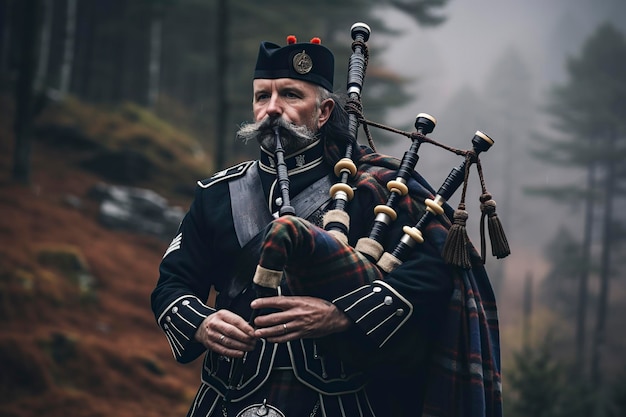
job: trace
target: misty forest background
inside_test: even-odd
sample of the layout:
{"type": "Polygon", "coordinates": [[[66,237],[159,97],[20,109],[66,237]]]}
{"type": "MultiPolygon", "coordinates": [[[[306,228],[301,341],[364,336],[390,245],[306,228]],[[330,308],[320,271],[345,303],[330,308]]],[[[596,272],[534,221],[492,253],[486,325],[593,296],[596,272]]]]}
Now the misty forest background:
{"type": "MultiPolygon", "coordinates": [[[[3,213],[0,228],[0,310],[7,318],[0,326],[0,406],[9,416],[48,415],[122,416],[136,404],[134,415],[183,415],[196,387],[195,369],[180,375],[151,316],[147,300],[166,241],[160,237],[100,231],[106,224],[79,227],[93,236],[84,247],[75,235],[65,238],[61,228],[50,233],[45,251],[28,238],[56,222],[47,212],[78,222],[99,212],[90,210],[88,187],[101,183],[149,190],[184,209],[191,200],[195,180],[258,154],[254,146],[237,143],[233,135],[239,123],[251,120],[251,75],[260,39],[282,43],[289,33],[304,41],[316,36],[336,53],[335,91],[344,92],[352,24],[361,20],[371,25],[370,59],[363,91],[364,117],[410,131],[414,120],[398,115],[429,112],[429,75],[419,70],[438,51],[422,49],[418,40],[398,59],[406,63],[401,69],[390,64],[390,45],[405,34],[408,26],[427,30],[445,27],[453,12],[454,0],[316,1],[272,2],[209,0],[0,0],[0,208],[3,213]],[[117,344],[107,346],[87,337],[83,326],[95,318],[115,315],[133,314],[135,321],[114,331],[97,329],[117,344]],[[79,295],[75,303],[54,284],[64,273],[77,274],[64,263],[69,255],[81,267],[89,263],[95,285],[74,279],[79,295]],[[75,377],[86,369],[75,358],[114,369],[116,377],[75,377]],[[125,240],[144,252],[123,258],[115,239],[125,240]],[[125,335],[143,335],[134,352],[117,357],[130,349],[125,335]],[[57,191],[64,197],[43,201],[43,195],[57,191]],[[103,387],[111,404],[98,403],[103,387]],[[165,398],[164,403],[148,398],[137,399],[146,394],[165,398]],[[139,385],[149,385],[146,392],[132,391],[139,385]],[[27,232],[17,228],[23,222],[31,225],[27,232]],[[134,389],[115,390],[114,384],[134,389]],[[37,406],[36,397],[49,402],[37,406]],[[100,241],[98,250],[88,248],[100,241]]],[[[567,1],[550,45],[559,69],[546,86],[534,61],[514,46],[489,56],[494,63],[481,88],[463,85],[448,93],[436,116],[440,122],[431,136],[449,146],[466,149],[475,130],[482,130],[494,138],[495,146],[481,158],[488,190],[493,193],[513,254],[500,261],[487,256],[487,265],[499,302],[506,416],[626,416],[626,350],[625,214],[621,209],[626,190],[626,8],[622,0],[567,1]],[[576,6],[595,24],[582,37],[576,30],[576,6]]],[[[455,155],[422,145],[418,170],[436,187],[458,162],[455,155]]],[[[374,128],[374,137],[380,151],[400,157],[410,144],[374,128]]],[[[475,243],[479,242],[478,186],[468,191],[469,230],[475,243]]]]}

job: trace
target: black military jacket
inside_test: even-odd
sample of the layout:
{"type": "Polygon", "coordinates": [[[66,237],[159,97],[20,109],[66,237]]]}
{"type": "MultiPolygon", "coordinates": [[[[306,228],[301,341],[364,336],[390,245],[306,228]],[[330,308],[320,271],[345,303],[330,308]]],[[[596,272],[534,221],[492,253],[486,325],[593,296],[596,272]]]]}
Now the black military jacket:
{"type": "MultiPolygon", "coordinates": [[[[376,281],[337,299],[334,303],[356,323],[349,332],[322,340],[304,340],[280,346],[262,341],[245,361],[254,364],[234,389],[234,399],[243,399],[261,385],[274,366],[291,366],[300,381],[321,393],[335,395],[362,390],[369,373],[413,373],[422,366],[427,357],[429,342],[441,318],[451,290],[450,272],[433,249],[426,245],[426,249],[416,252],[411,259],[387,276],[385,281],[376,281]]],[[[193,338],[202,320],[220,308],[228,308],[248,317],[250,299],[246,297],[245,285],[232,289],[235,275],[240,282],[242,271],[250,261],[242,247],[247,243],[239,238],[235,229],[235,220],[257,216],[262,210],[268,219],[279,210],[280,198],[276,184],[273,157],[262,151],[260,160],[246,162],[220,172],[198,183],[194,200],[161,262],[159,279],[151,298],[153,311],[177,361],[184,363],[192,361],[207,350],[193,338]],[[264,206],[239,204],[234,208],[233,183],[250,174],[257,169],[264,198],[264,206]],[[212,285],[219,293],[216,308],[205,305],[212,285]]],[[[325,176],[332,185],[336,180],[331,168],[323,159],[323,146],[319,143],[298,154],[287,157],[292,196],[297,194],[325,176]]],[[[377,204],[385,204],[358,190],[348,208],[351,218],[349,242],[354,245],[357,239],[368,235],[374,218],[373,207],[377,204]]],[[[228,390],[227,378],[232,364],[212,352],[206,352],[201,381],[223,394],[228,390]]],[[[321,198],[320,207],[309,219],[315,222],[318,214],[326,208],[328,198],[321,198]]],[[[395,241],[403,234],[398,226],[390,236],[395,241]]],[[[408,221],[400,216],[397,224],[408,221]]]]}

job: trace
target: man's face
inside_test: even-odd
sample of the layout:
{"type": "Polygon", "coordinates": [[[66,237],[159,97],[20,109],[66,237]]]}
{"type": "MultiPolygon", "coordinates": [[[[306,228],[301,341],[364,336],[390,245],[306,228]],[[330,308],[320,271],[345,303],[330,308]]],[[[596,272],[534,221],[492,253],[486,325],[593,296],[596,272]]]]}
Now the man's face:
{"type": "Polygon", "coordinates": [[[245,124],[238,130],[238,137],[245,142],[254,139],[267,150],[274,152],[276,143],[272,126],[279,126],[281,130],[281,142],[286,153],[290,153],[303,148],[316,141],[319,129],[328,119],[334,106],[334,101],[329,98],[319,102],[319,87],[305,81],[284,78],[282,79],[258,79],[253,81],[253,112],[256,123],[250,124],[245,124]]]}
{"type": "Polygon", "coordinates": [[[286,121],[298,126],[305,126],[313,132],[317,132],[327,119],[330,112],[325,110],[323,106],[318,106],[317,97],[318,88],[314,85],[305,81],[286,78],[279,79],[257,79],[253,81],[253,112],[256,123],[267,117],[274,118],[281,117],[286,121]]]}

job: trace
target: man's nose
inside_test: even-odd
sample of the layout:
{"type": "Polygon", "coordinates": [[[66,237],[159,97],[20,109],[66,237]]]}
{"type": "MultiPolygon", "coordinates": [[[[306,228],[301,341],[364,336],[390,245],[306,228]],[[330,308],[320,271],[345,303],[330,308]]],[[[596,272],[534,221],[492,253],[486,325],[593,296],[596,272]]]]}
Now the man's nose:
{"type": "Polygon", "coordinates": [[[272,117],[280,116],[283,112],[282,105],[281,101],[278,95],[279,94],[273,94],[270,98],[266,110],[267,114],[272,117]]]}

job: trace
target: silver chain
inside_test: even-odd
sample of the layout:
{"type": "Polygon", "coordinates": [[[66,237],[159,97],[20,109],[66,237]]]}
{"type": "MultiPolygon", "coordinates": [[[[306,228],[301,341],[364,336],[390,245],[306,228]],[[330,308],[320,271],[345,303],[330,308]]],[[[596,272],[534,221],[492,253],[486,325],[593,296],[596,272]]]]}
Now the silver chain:
{"type": "Polygon", "coordinates": [[[317,414],[316,413],[320,406],[320,400],[318,399],[309,417],[313,417],[317,414]]]}

